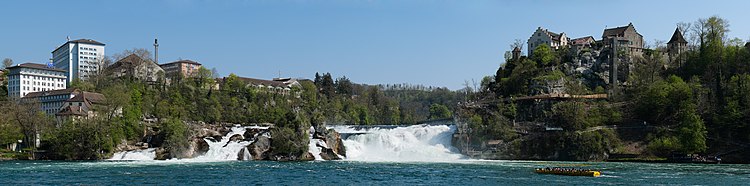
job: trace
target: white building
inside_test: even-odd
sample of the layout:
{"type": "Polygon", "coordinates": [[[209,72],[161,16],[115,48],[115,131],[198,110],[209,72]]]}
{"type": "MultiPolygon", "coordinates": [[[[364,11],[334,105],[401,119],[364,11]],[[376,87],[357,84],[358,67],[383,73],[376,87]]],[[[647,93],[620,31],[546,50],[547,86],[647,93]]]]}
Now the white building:
{"type": "Polygon", "coordinates": [[[527,56],[531,56],[534,49],[542,44],[547,44],[551,48],[556,50],[561,48],[567,46],[570,40],[565,33],[555,33],[541,27],[538,27],[537,29],[527,41],[528,45],[528,51],[527,56]]]}
{"type": "Polygon", "coordinates": [[[66,88],[66,76],[67,72],[65,70],[54,68],[43,64],[25,63],[6,68],[9,70],[8,77],[8,97],[13,98],[22,98],[31,92],[35,92],[57,90],[66,88]]]}
{"type": "Polygon", "coordinates": [[[69,41],[52,51],[54,67],[67,70],[67,82],[68,84],[76,78],[85,79],[89,77],[89,75],[97,73],[100,69],[100,62],[103,58],[105,54],[105,44],[91,39],[79,39],[77,40],[69,41]]]}

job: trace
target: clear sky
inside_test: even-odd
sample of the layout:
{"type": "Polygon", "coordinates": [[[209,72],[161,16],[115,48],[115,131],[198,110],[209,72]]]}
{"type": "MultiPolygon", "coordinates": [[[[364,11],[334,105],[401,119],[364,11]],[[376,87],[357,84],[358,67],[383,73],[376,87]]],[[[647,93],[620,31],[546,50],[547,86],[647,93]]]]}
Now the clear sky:
{"type": "Polygon", "coordinates": [[[669,39],[677,22],[690,22],[716,14],[730,21],[730,36],[748,40],[750,33],[750,0],[727,1],[663,1],[659,0],[551,1],[414,0],[410,1],[344,0],[321,1],[313,0],[267,0],[247,1],[191,0],[73,1],[0,1],[0,39],[6,43],[0,46],[0,58],[12,58],[16,63],[29,62],[46,63],[51,56],[51,51],[65,42],[66,35],[72,39],[89,38],[105,43],[107,56],[127,49],[140,48],[153,49],[152,40],[158,36],[160,45],[159,62],[173,61],[180,58],[195,60],[210,68],[215,68],[224,76],[233,73],[246,77],[265,78],[277,77],[280,71],[282,76],[312,78],[316,72],[331,72],[334,77],[345,75],[355,82],[371,84],[409,83],[460,89],[466,80],[478,80],[487,75],[493,75],[503,60],[503,54],[515,39],[526,40],[539,25],[555,32],[565,32],[572,38],[590,35],[600,39],[604,27],[622,26],[632,22],[647,42],[669,39]]]}

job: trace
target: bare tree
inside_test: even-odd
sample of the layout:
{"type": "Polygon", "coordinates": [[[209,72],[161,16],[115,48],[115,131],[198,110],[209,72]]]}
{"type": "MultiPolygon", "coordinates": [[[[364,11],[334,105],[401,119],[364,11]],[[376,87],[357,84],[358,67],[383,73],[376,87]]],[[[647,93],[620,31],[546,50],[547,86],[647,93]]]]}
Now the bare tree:
{"type": "Polygon", "coordinates": [[[10,67],[13,65],[13,60],[9,58],[5,58],[4,60],[3,58],[3,69],[10,67]]]}
{"type": "Polygon", "coordinates": [[[512,50],[517,47],[518,48],[522,51],[523,54],[523,49],[525,42],[523,40],[519,39],[515,39],[514,41],[515,42],[510,45],[511,50],[512,50]]]}
{"type": "Polygon", "coordinates": [[[666,47],[665,43],[667,43],[664,40],[654,39],[653,44],[653,49],[658,51],[663,52],[666,47]]]}
{"type": "Polygon", "coordinates": [[[697,37],[691,32],[693,29],[693,24],[689,22],[678,22],[676,26],[680,31],[683,36],[689,43],[689,45],[694,44],[697,42],[697,37]]]}

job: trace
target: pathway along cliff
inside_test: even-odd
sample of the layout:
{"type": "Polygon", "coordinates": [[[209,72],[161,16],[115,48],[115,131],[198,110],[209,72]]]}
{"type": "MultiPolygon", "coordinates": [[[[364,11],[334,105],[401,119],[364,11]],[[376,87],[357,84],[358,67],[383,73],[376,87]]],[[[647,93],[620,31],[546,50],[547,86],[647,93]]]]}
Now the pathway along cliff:
{"type": "MultiPolygon", "coordinates": [[[[338,125],[327,127],[339,133],[313,134],[309,144],[309,152],[316,160],[333,159],[339,159],[351,161],[384,162],[447,162],[466,158],[451,146],[451,138],[456,129],[454,125],[424,125],[402,126],[360,126],[338,125]],[[337,147],[335,140],[339,134],[343,142],[345,153],[337,147]]],[[[259,149],[256,141],[267,140],[270,136],[266,127],[243,127],[235,126],[221,137],[200,136],[205,143],[196,144],[207,144],[207,151],[203,152],[198,151],[195,157],[182,159],[179,161],[220,161],[243,160],[260,160],[255,150],[259,149]]],[[[154,160],[157,156],[157,150],[152,148],[115,153],[111,160],[154,160]]],[[[196,145],[195,149],[201,149],[200,145],[196,145]]]]}

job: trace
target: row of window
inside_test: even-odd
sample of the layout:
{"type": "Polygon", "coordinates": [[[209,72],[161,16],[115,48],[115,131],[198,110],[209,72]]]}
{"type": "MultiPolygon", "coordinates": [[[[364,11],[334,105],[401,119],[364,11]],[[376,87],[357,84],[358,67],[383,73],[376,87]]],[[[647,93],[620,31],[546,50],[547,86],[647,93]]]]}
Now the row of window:
{"type": "Polygon", "coordinates": [[[34,92],[43,91],[58,90],[63,88],[63,86],[58,86],[58,88],[52,88],[46,87],[48,88],[38,87],[31,87],[25,86],[21,87],[15,86],[9,86],[8,88],[9,92],[17,92],[21,90],[26,91],[32,91],[34,92]]]}
{"type": "Polygon", "coordinates": [[[22,79],[38,80],[47,81],[60,82],[64,82],[65,79],[63,78],[42,77],[37,76],[23,75],[12,75],[14,76],[9,76],[9,80],[19,80],[19,76],[22,79]]]}
{"type": "Polygon", "coordinates": [[[80,59],[89,59],[96,60],[97,58],[98,57],[93,57],[83,56],[79,56],[80,59]]]}
{"type": "Polygon", "coordinates": [[[92,55],[96,56],[97,54],[98,53],[90,52],[79,52],[80,54],[85,55],[92,55]]]}
{"type": "Polygon", "coordinates": [[[93,51],[97,51],[97,49],[95,48],[81,47],[78,48],[81,50],[86,50],[93,51]]]}

